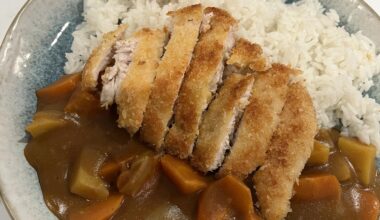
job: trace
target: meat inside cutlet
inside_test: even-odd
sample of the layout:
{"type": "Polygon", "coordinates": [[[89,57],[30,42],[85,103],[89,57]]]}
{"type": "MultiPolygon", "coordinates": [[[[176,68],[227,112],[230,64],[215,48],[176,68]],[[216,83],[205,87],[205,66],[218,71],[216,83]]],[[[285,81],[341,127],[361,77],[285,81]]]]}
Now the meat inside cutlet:
{"type": "Polygon", "coordinates": [[[280,64],[273,64],[271,69],[257,74],[253,89],[252,96],[249,104],[246,108],[235,136],[235,141],[218,174],[220,176],[231,174],[241,179],[245,178],[264,162],[266,152],[272,136],[279,122],[279,116],[283,108],[285,102],[288,89],[288,84],[290,76],[296,74],[296,71],[280,64]]]}
{"type": "Polygon", "coordinates": [[[263,54],[263,50],[262,49],[259,45],[252,43],[245,39],[241,38],[236,41],[236,44],[232,51],[230,58],[227,60],[227,64],[230,65],[234,66],[240,69],[249,68],[254,71],[264,71],[269,68],[267,67],[269,66],[265,57],[263,54]]]}
{"type": "Polygon", "coordinates": [[[246,106],[251,95],[252,88],[254,81],[254,77],[250,74],[246,75],[236,74],[232,74],[226,78],[215,99],[213,100],[205,114],[202,122],[200,126],[200,133],[194,150],[192,156],[191,162],[194,167],[205,173],[217,169],[222,163],[226,151],[230,146],[230,139],[234,131],[236,122],[246,106]]]}
{"type": "Polygon", "coordinates": [[[126,128],[130,135],[134,135],[139,129],[142,123],[143,117],[149,98],[159,62],[163,52],[163,48],[167,37],[167,30],[143,28],[135,33],[134,36],[138,43],[134,53],[133,58],[129,67],[128,72],[121,84],[116,96],[116,100],[119,117],[118,122],[119,127],[126,128]]]}
{"type": "Polygon", "coordinates": [[[290,85],[283,111],[280,116],[280,122],[272,138],[264,163],[255,174],[253,179],[261,211],[265,219],[272,220],[277,220],[284,219],[289,211],[291,211],[290,204],[290,200],[293,194],[293,187],[310,156],[313,146],[314,137],[317,132],[317,126],[316,115],[314,110],[312,101],[305,87],[299,82],[290,85]]]}
{"type": "Polygon", "coordinates": [[[236,23],[235,19],[224,10],[210,7],[204,10],[206,20],[203,21],[199,41],[195,47],[193,59],[187,72],[178,98],[174,113],[174,123],[165,139],[165,150],[174,155],[178,155],[181,158],[187,158],[192,152],[195,139],[198,135],[199,127],[203,112],[207,107],[221,80],[223,75],[224,62],[229,53],[234,43],[233,30],[236,23]]]}
{"type": "Polygon", "coordinates": [[[168,124],[173,114],[173,108],[176,100],[186,71],[192,58],[194,48],[198,40],[199,31],[203,16],[203,10],[200,4],[187,7],[168,13],[168,15],[172,17],[173,25],[171,36],[162,59],[159,65],[154,83],[143,121],[142,128],[140,132],[141,139],[145,142],[154,146],[157,150],[160,149],[168,129],[168,124]]]}
{"type": "Polygon", "coordinates": [[[96,91],[97,87],[99,75],[107,66],[111,60],[113,53],[113,47],[117,41],[124,37],[124,34],[127,28],[126,24],[121,25],[114,31],[104,34],[103,38],[98,47],[94,49],[87,62],[83,70],[82,81],[82,88],[85,90],[89,90],[96,91]]]}
{"type": "Polygon", "coordinates": [[[113,59],[114,64],[106,68],[104,73],[101,77],[102,81],[102,88],[100,98],[101,106],[107,108],[114,103],[116,95],[119,89],[120,84],[124,79],[129,71],[129,68],[133,60],[134,52],[136,48],[139,40],[135,37],[129,38],[131,39],[120,40],[115,43],[114,49],[115,53],[113,59]]]}

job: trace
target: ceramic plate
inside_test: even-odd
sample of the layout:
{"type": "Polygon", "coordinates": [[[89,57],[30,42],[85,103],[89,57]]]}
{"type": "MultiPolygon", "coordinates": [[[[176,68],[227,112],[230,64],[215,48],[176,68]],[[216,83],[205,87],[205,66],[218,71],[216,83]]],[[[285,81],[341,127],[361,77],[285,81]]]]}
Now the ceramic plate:
{"type": "MultiPolygon", "coordinates": [[[[38,220],[43,219],[55,219],[54,215],[46,207],[42,196],[36,173],[32,167],[26,161],[23,152],[27,139],[24,129],[25,125],[30,121],[36,107],[35,89],[36,90],[51,83],[62,75],[65,61],[65,53],[69,51],[72,40],[71,34],[75,28],[82,20],[81,14],[83,9],[82,4],[84,0],[29,0],[20,12],[10,28],[0,48],[0,168],[0,186],[2,195],[11,214],[16,219],[38,220]]],[[[378,45],[380,45],[380,17],[362,1],[356,0],[321,0],[327,8],[335,8],[342,18],[342,25],[346,26],[348,30],[354,32],[360,29],[378,45]]],[[[378,101],[380,101],[380,82],[372,90],[372,95],[379,95],[378,101]]]]}

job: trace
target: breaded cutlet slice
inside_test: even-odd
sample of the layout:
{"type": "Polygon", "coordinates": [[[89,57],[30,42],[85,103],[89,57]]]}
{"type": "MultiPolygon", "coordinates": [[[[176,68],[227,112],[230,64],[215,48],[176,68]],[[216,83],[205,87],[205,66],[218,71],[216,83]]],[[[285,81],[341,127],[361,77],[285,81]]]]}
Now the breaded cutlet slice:
{"type": "Polygon", "coordinates": [[[175,107],[174,116],[174,124],[170,129],[165,139],[164,147],[170,154],[179,156],[181,158],[186,158],[191,155],[193,148],[194,142],[199,132],[199,126],[203,112],[207,107],[223,76],[224,62],[234,42],[233,31],[236,21],[233,17],[225,11],[217,8],[209,7],[204,10],[204,16],[211,16],[208,24],[203,23],[202,26],[208,26],[208,30],[200,33],[199,41],[195,47],[193,59],[187,72],[175,107]]]}
{"type": "Polygon", "coordinates": [[[180,9],[176,11],[169,12],[168,15],[172,17],[173,25],[173,29],[166,50],[157,70],[156,77],[144,117],[142,127],[140,134],[142,140],[147,143],[153,145],[156,150],[160,149],[168,129],[168,125],[173,113],[173,108],[179,92],[185,73],[189,66],[193,53],[194,48],[198,40],[199,31],[203,16],[203,10],[201,5],[197,4],[180,9]]]}
{"type": "Polygon", "coordinates": [[[235,141],[218,174],[219,177],[225,176],[231,174],[241,179],[245,178],[264,162],[266,152],[272,136],[279,122],[279,117],[284,105],[288,88],[289,79],[291,75],[296,75],[297,71],[280,64],[273,64],[271,69],[257,74],[253,89],[253,93],[249,104],[246,108],[235,136],[235,141]]]}
{"type": "Polygon", "coordinates": [[[254,78],[252,74],[243,75],[239,74],[232,74],[226,78],[215,99],[213,100],[205,114],[202,122],[200,126],[200,133],[194,150],[192,154],[191,164],[199,170],[205,173],[217,169],[223,161],[226,150],[228,150],[230,146],[230,138],[234,131],[235,125],[247,104],[251,94],[254,78]]]}
{"type": "Polygon", "coordinates": [[[241,38],[236,41],[236,45],[235,46],[232,50],[230,58],[227,60],[227,64],[230,65],[236,66],[238,68],[244,68],[249,67],[251,70],[256,71],[264,71],[269,68],[267,67],[269,66],[265,57],[263,54],[263,50],[262,49],[259,45],[252,43],[245,39],[241,38]]]}
{"type": "Polygon", "coordinates": [[[280,116],[280,122],[274,134],[264,163],[255,174],[253,178],[255,188],[262,214],[266,220],[279,220],[284,219],[291,210],[290,205],[290,200],[293,194],[293,187],[302,171],[311,153],[313,146],[314,138],[317,132],[317,123],[316,116],[311,98],[306,89],[300,81],[290,85],[283,111],[280,116]]]}
{"type": "Polygon", "coordinates": [[[134,38],[138,41],[137,46],[134,52],[132,61],[128,69],[128,73],[122,82],[117,93],[116,98],[117,107],[119,116],[118,121],[118,126],[122,128],[126,128],[132,137],[139,129],[142,123],[144,113],[148,102],[156,72],[163,50],[167,37],[167,30],[143,28],[135,33],[134,38]]]}
{"type": "Polygon", "coordinates": [[[122,24],[114,31],[104,34],[103,38],[98,47],[95,48],[91,54],[83,70],[82,81],[82,88],[85,90],[91,90],[93,91],[97,89],[98,80],[100,72],[104,70],[107,66],[111,60],[113,51],[113,47],[117,41],[124,37],[124,34],[128,25],[122,24]]]}

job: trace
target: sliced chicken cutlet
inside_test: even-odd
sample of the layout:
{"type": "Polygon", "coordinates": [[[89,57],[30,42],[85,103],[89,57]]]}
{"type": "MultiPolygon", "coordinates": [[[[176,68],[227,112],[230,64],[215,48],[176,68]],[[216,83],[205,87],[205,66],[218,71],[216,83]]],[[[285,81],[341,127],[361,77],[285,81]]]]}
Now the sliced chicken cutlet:
{"type": "Polygon", "coordinates": [[[157,150],[160,149],[168,129],[168,125],[173,113],[173,108],[179,92],[185,73],[189,66],[193,53],[194,48],[198,40],[199,31],[203,16],[203,7],[199,4],[187,7],[168,13],[172,18],[173,22],[173,28],[170,39],[163,57],[159,65],[149,101],[146,109],[140,134],[142,140],[154,146],[157,150]]]}
{"type": "Polygon", "coordinates": [[[113,47],[118,40],[124,37],[124,34],[128,26],[124,24],[118,27],[115,31],[104,34],[103,38],[98,47],[94,49],[87,62],[83,70],[82,83],[82,88],[86,90],[91,90],[93,91],[97,89],[98,80],[100,72],[102,72],[107,66],[111,60],[113,53],[113,47]]]}
{"type": "Polygon", "coordinates": [[[178,155],[181,158],[186,158],[192,153],[194,142],[198,134],[198,130],[203,112],[207,107],[220,82],[222,79],[225,59],[228,55],[234,43],[233,29],[236,23],[235,19],[224,10],[210,7],[204,10],[205,18],[210,18],[203,21],[199,41],[195,47],[193,59],[187,72],[178,98],[174,113],[174,123],[165,139],[165,150],[174,155],[178,155]]]}
{"type": "Polygon", "coordinates": [[[114,53],[113,60],[114,64],[106,68],[104,73],[101,77],[102,81],[102,89],[100,97],[100,101],[102,106],[106,108],[114,103],[116,95],[119,89],[120,84],[124,79],[129,71],[130,64],[131,64],[133,59],[134,53],[138,43],[138,40],[135,35],[134,37],[125,40],[121,40],[117,41],[114,47],[115,55],[114,53]]]}
{"type": "Polygon", "coordinates": [[[250,42],[245,39],[241,38],[236,41],[236,45],[235,46],[232,50],[231,57],[227,60],[227,64],[230,65],[234,66],[240,69],[249,68],[252,70],[257,71],[264,71],[269,68],[267,67],[269,66],[265,57],[263,54],[262,48],[258,45],[250,42]]]}
{"type": "Polygon", "coordinates": [[[264,163],[255,174],[253,179],[255,186],[258,199],[264,218],[270,220],[277,220],[284,219],[290,210],[290,202],[293,192],[293,187],[305,165],[311,153],[313,147],[314,137],[317,132],[317,123],[312,101],[306,89],[300,81],[290,85],[283,111],[280,116],[280,121],[271,141],[264,163]]]}
{"type": "Polygon", "coordinates": [[[230,148],[230,139],[235,129],[235,125],[247,104],[251,94],[254,78],[251,74],[246,75],[236,74],[232,74],[226,78],[215,99],[213,100],[204,116],[203,120],[200,126],[200,132],[191,160],[192,165],[202,172],[208,172],[217,169],[223,161],[225,152],[230,148]]]}
{"type": "Polygon", "coordinates": [[[128,72],[121,84],[116,94],[116,100],[119,117],[118,122],[119,127],[126,128],[130,135],[134,135],[139,129],[142,123],[143,117],[149,98],[159,62],[163,52],[163,48],[167,38],[167,31],[165,30],[143,28],[134,34],[134,37],[138,43],[134,53],[133,54],[133,58],[130,65],[129,64],[128,72]]]}
{"type": "Polygon", "coordinates": [[[249,104],[246,108],[235,136],[235,141],[230,152],[219,171],[218,176],[224,176],[230,174],[242,179],[245,178],[264,162],[266,152],[272,136],[279,122],[279,116],[283,108],[285,102],[288,89],[288,84],[290,76],[296,74],[296,71],[280,64],[273,64],[272,68],[265,72],[257,74],[253,89],[253,93],[249,104]]]}

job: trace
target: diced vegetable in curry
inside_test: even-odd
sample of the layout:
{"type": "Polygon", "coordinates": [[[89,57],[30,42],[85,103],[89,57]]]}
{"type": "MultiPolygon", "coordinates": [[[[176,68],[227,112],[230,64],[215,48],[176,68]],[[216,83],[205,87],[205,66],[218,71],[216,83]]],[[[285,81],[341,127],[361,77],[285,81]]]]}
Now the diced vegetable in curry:
{"type": "Polygon", "coordinates": [[[357,173],[359,179],[362,184],[366,186],[370,185],[374,181],[375,167],[375,159],[376,151],[375,147],[370,145],[366,145],[352,138],[340,137],[338,144],[339,148],[344,155],[348,157],[357,173]]]}
{"type": "Polygon", "coordinates": [[[232,176],[227,176],[210,184],[202,193],[199,201],[198,208],[198,212],[197,219],[201,220],[216,219],[236,219],[259,220],[258,216],[256,215],[254,211],[251,193],[250,189],[242,182],[236,178],[232,176]]]}
{"type": "Polygon", "coordinates": [[[337,179],[341,182],[347,181],[351,179],[352,177],[352,171],[351,171],[349,162],[347,158],[341,154],[333,154],[335,155],[331,155],[329,159],[329,172],[334,175],[335,175],[337,179]]]}
{"type": "Polygon", "coordinates": [[[326,174],[319,174],[315,175],[309,175],[301,176],[298,182],[295,186],[295,194],[293,198],[294,200],[303,201],[318,201],[326,199],[332,200],[336,200],[340,199],[341,193],[341,188],[340,184],[338,180],[334,175],[326,174]]]}
{"type": "Polygon", "coordinates": [[[26,127],[26,131],[30,133],[33,137],[34,138],[36,138],[52,130],[62,127],[63,127],[70,122],[66,120],[65,121],[63,112],[49,110],[47,111],[41,111],[36,113],[34,117],[32,122],[26,127]]]}
{"type": "Polygon", "coordinates": [[[77,86],[81,79],[81,73],[74,73],[76,74],[72,74],[64,76],[62,78],[50,85],[37,91],[36,95],[39,101],[42,101],[50,103],[51,102],[56,102],[69,96],[70,96],[77,86]]]}
{"type": "Polygon", "coordinates": [[[111,195],[106,199],[102,201],[96,202],[88,206],[74,210],[69,213],[68,219],[71,220],[82,220],[86,219],[97,220],[101,220],[108,219],[119,209],[122,204],[124,197],[125,196],[118,194],[114,194],[116,195],[111,195]]]}
{"type": "Polygon", "coordinates": [[[184,161],[175,158],[169,155],[166,155],[161,158],[161,165],[165,174],[172,180],[182,193],[187,194],[193,193],[199,191],[203,189],[208,185],[207,180],[198,173],[194,171],[192,167],[184,161]]]}
{"type": "Polygon", "coordinates": [[[322,165],[327,163],[328,161],[330,150],[329,152],[329,147],[317,140],[315,140],[314,143],[314,147],[310,157],[307,162],[307,165],[311,166],[316,165],[322,165]]]}
{"type": "Polygon", "coordinates": [[[363,191],[358,195],[360,195],[359,204],[358,202],[359,208],[358,206],[359,214],[359,218],[361,219],[374,220],[378,219],[379,214],[380,210],[380,203],[378,197],[372,192],[367,191],[363,191]]]}
{"type": "Polygon", "coordinates": [[[81,153],[71,171],[72,175],[70,181],[70,191],[73,193],[83,197],[87,199],[102,200],[107,198],[109,194],[106,184],[102,181],[98,174],[100,165],[102,164],[105,158],[105,155],[98,151],[93,149],[88,148],[84,148],[81,153]]]}
{"type": "Polygon", "coordinates": [[[136,197],[144,193],[149,193],[157,182],[160,174],[158,170],[159,166],[158,158],[154,156],[148,155],[143,155],[132,162],[130,169],[125,169],[127,170],[122,171],[117,180],[117,185],[119,192],[127,195],[132,197],[136,197]]]}
{"type": "MultiPolygon", "coordinates": [[[[187,160],[181,160],[168,155],[153,152],[137,140],[129,138],[125,131],[116,126],[115,110],[111,108],[106,110],[100,108],[98,95],[81,89],[79,74],[61,79],[56,83],[38,92],[38,110],[27,130],[33,137],[25,151],[26,157],[37,170],[41,181],[42,190],[48,207],[61,219],[77,220],[82,219],[102,220],[107,219],[227,219],[261,219],[250,177],[242,181],[230,175],[218,179],[212,174],[205,175],[197,172],[187,160]],[[56,94],[59,98],[52,103],[52,94],[56,94]],[[59,207],[66,207],[63,212],[59,207]],[[55,181],[48,180],[55,177],[55,181]]],[[[294,195],[291,201],[292,211],[286,219],[327,219],[332,216],[336,219],[378,219],[380,204],[378,198],[380,179],[375,177],[375,150],[373,146],[363,144],[352,138],[340,137],[336,130],[321,130],[315,139],[313,151],[301,176],[294,186],[294,195]]]]}

